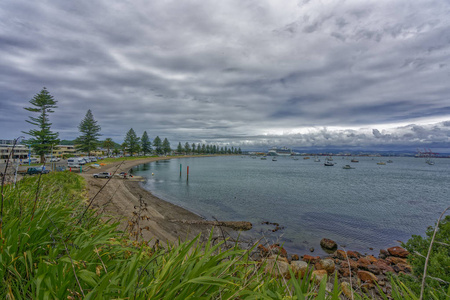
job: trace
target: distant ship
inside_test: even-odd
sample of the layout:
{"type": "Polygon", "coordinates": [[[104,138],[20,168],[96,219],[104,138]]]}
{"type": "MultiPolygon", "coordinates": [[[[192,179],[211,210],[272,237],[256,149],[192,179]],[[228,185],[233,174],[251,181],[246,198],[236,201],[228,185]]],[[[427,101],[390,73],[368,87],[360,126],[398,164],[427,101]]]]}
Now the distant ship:
{"type": "Polygon", "coordinates": [[[269,155],[274,156],[288,156],[292,155],[292,150],[290,148],[284,147],[279,148],[275,147],[272,147],[268,152],[269,155]]]}

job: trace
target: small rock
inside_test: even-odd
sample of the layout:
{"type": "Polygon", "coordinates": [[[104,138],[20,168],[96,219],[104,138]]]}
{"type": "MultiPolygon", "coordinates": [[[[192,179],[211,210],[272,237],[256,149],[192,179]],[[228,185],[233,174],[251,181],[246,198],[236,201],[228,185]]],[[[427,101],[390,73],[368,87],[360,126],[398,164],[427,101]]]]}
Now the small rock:
{"type": "Polygon", "coordinates": [[[396,264],[402,263],[403,264],[407,264],[407,260],[403,258],[392,256],[390,256],[385,259],[388,263],[395,265],[396,264]]]}
{"type": "Polygon", "coordinates": [[[384,273],[383,274],[387,272],[394,272],[394,269],[390,266],[383,260],[378,260],[378,261],[373,264],[373,265],[377,266],[380,270],[380,273],[384,273]]]}
{"type": "Polygon", "coordinates": [[[291,254],[291,261],[298,261],[299,260],[299,256],[297,254],[293,254],[292,256],[291,254]]]}
{"type": "Polygon", "coordinates": [[[314,270],[312,273],[312,281],[313,279],[315,283],[320,283],[325,276],[327,276],[327,271],[325,270],[314,270]]]}
{"type": "Polygon", "coordinates": [[[355,261],[354,260],[350,260],[348,261],[341,261],[340,265],[342,269],[343,268],[347,268],[348,269],[349,267],[349,263],[350,265],[351,271],[354,271],[358,269],[359,268],[359,264],[355,261]]]}
{"type": "Polygon", "coordinates": [[[367,270],[367,267],[372,263],[366,258],[362,257],[360,258],[359,258],[357,262],[359,265],[359,267],[367,270]]]}
{"type": "Polygon", "coordinates": [[[347,253],[348,257],[353,258],[357,258],[357,259],[362,256],[359,252],[355,251],[347,251],[347,253]]]}
{"type": "Polygon", "coordinates": [[[341,283],[341,289],[344,295],[349,299],[354,299],[354,297],[352,289],[350,283],[344,281],[342,282],[341,283]]]}
{"type": "Polygon", "coordinates": [[[320,242],[320,246],[325,249],[329,250],[333,250],[337,249],[337,245],[335,241],[331,240],[332,239],[323,238],[320,242]]]}
{"type": "Polygon", "coordinates": [[[396,246],[394,247],[388,248],[387,251],[388,251],[390,255],[398,257],[405,258],[409,255],[409,252],[403,248],[398,246],[396,246]]]}
{"type": "Polygon", "coordinates": [[[278,245],[280,244],[276,244],[269,246],[269,252],[270,250],[273,254],[278,255],[283,257],[287,257],[287,251],[282,247],[278,245]]]}
{"type": "Polygon", "coordinates": [[[308,250],[310,250],[310,252],[314,252],[315,251],[314,247],[312,247],[308,250]]]}
{"type": "Polygon", "coordinates": [[[274,259],[273,257],[266,259],[266,261],[265,272],[270,274],[274,277],[284,277],[289,279],[290,275],[289,271],[290,265],[286,262],[274,259]]]}
{"type": "Polygon", "coordinates": [[[307,263],[303,261],[292,261],[291,263],[291,267],[294,274],[299,278],[303,278],[306,273],[307,273],[308,269],[308,263],[307,263]]]}
{"type": "Polygon", "coordinates": [[[378,257],[382,259],[385,259],[388,255],[389,257],[389,252],[383,249],[380,249],[380,253],[378,257]]]}
{"type": "Polygon", "coordinates": [[[341,260],[345,260],[347,259],[347,255],[345,251],[341,250],[338,250],[334,252],[333,257],[335,257],[341,260]]]}
{"type": "Polygon", "coordinates": [[[267,248],[260,244],[257,247],[260,252],[260,253],[262,257],[266,257],[269,256],[270,253],[268,249],[267,248]]]}
{"type": "Polygon", "coordinates": [[[367,270],[371,272],[372,273],[377,275],[381,273],[381,271],[379,267],[375,265],[370,264],[372,265],[367,266],[367,270]]]}
{"type": "Polygon", "coordinates": [[[322,259],[324,260],[319,260],[315,265],[316,270],[326,270],[328,275],[331,275],[335,270],[335,264],[333,260],[331,259],[322,259]]]}
{"type": "Polygon", "coordinates": [[[370,261],[370,263],[373,263],[377,261],[377,260],[374,256],[370,255],[366,255],[368,256],[364,257],[370,261]]]}
{"type": "Polygon", "coordinates": [[[302,259],[304,261],[308,263],[313,264],[319,260],[320,258],[321,257],[317,256],[304,255],[302,259]]]}
{"type": "Polygon", "coordinates": [[[368,271],[363,271],[361,270],[357,272],[358,277],[362,282],[373,283],[378,281],[377,277],[372,273],[368,271]]]}

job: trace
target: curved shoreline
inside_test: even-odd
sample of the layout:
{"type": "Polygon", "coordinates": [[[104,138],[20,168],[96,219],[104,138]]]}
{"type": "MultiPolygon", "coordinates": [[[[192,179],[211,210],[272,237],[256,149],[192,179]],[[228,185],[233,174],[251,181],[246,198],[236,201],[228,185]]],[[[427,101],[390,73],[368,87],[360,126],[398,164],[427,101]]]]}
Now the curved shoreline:
{"type": "Polygon", "coordinates": [[[127,161],[117,161],[95,169],[91,169],[81,174],[86,181],[89,199],[95,198],[92,207],[110,217],[113,221],[121,222],[119,228],[123,230],[131,226],[141,233],[143,238],[147,240],[175,243],[179,240],[192,239],[200,233],[204,236],[210,233],[213,226],[225,226],[236,229],[248,226],[249,222],[217,222],[207,221],[198,215],[184,208],[163,200],[155,196],[150,192],[142,188],[138,181],[116,178],[108,180],[92,177],[92,173],[107,172],[113,173],[128,172],[132,168],[142,164],[169,159],[194,157],[192,156],[182,156],[180,157],[152,157],[127,161]]]}

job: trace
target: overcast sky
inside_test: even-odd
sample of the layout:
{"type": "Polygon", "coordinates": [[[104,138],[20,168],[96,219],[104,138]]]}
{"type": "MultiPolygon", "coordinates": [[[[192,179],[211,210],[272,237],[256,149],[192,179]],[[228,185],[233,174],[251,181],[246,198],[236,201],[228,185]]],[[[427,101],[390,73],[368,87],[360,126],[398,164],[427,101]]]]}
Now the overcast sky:
{"type": "Polygon", "coordinates": [[[29,106],[29,100],[45,86],[58,102],[58,107],[51,116],[52,128],[60,133],[60,139],[73,139],[79,135],[77,127],[89,108],[102,129],[103,138],[110,137],[121,143],[127,131],[132,127],[140,137],[146,130],[152,140],[156,136],[167,137],[174,148],[178,142],[227,144],[249,149],[283,146],[298,148],[321,148],[325,147],[390,149],[397,148],[415,150],[418,146],[441,150],[450,148],[450,0],[303,1],[231,0],[224,1],[94,0],[58,1],[1,0],[0,8],[0,139],[12,139],[31,129],[26,120],[30,114],[22,108],[29,106]]]}

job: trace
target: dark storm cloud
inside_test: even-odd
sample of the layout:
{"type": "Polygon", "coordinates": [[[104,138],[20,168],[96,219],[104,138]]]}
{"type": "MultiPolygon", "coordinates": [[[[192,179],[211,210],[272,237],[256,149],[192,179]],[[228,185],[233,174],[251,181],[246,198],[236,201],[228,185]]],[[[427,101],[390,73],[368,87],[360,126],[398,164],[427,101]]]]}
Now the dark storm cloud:
{"type": "Polygon", "coordinates": [[[439,1],[297,1],[184,1],[43,1],[5,0],[0,7],[0,103],[2,138],[13,138],[29,128],[26,122],[28,101],[45,86],[58,102],[58,108],[52,118],[54,129],[59,131],[62,138],[72,139],[78,135],[77,126],[89,108],[102,127],[103,136],[120,141],[131,126],[140,135],[145,129],[151,136],[165,136],[174,143],[181,141],[197,142],[202,141],[257,147],[280,145],[316,147],[332,146],[369,147],[380,143],[413,147],[417,144],[449,145],[448,122],[449,118],[450,72],[449,2],[439,1]]]}

